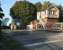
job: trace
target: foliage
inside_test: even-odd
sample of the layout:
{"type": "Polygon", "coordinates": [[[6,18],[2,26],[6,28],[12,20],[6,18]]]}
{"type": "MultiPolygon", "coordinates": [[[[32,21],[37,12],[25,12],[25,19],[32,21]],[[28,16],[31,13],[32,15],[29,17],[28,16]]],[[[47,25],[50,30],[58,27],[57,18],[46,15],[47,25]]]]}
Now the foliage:
{"type": "Polygon", "coordinates": [[[60,19],[59,17],[59,22],[63,22],[63,7],[60,5],[58,6],[60,14],[59,12],[60,19]]]}
{"type": "Polygon", "coordinates": [[[22,20],[23,24],[25,25],[29,23],[31,21],[35,19],[36,19],[36,10],[35,5],[32,4],[32,3],[25,1],[17,1],[14,5],[10,10],[10,15],[14,18],[20,18],[18,19],[22,20]]]}
{"type": "Polygon", "coordinates": [[[0,13],[0,18],[3,18],[4,14],[2,13],[0,13]]]}
{"type": "Polygon", "coordinates": [[[8,18],[6,18],[2,20],[2,25],[5,26],[6,26],[10,19],[8,18]]]}
{"type": "MultiPolygon", "coordinates": [[[[3,18],[4,14],[3,15],[2,10],[0,6],[0,31],[1,33],[1,23],[2,23],[1,19],[3,18]]],[[[2,34],[0,34],[0,35],[1,35],[2,34]]]]}
{"type": "Polygon", "coordinates": [[[0,27],[1,25],[1,21],[2,23],[1,19],[3,18],[4,14],[2,13],[0,13],[0,27]]]}
{"type": "Polygon", "coordinates": [[[39,2],[35,4],[37,9],[37,11],[38,11],[49,9],[47,8],[53,4],[48,1],[44,1],[44,3],[42,4],[39,2]]]}
{"type": "Polygon", "coordinates": [[[35,4],[37,11],[41,11],[42,10],[42,6],[41,2],[38,2],[35,4]]]}
{"type": "Polygon", "coordinates": [[[0,39],[4,38],[3,37],[2,33],[1,26],[2,21],[1,20],[3,17],[4,16],[2,8],[0,6],[0,39]]]}

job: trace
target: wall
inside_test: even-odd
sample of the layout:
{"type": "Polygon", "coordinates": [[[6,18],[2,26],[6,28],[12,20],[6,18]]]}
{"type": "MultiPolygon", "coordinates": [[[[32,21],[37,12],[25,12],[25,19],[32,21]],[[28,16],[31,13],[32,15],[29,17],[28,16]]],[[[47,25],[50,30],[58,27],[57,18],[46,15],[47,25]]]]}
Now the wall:
{"type": "Polygon", "coordinates": [[[52,18],[50,19],[48,19],[47,24],[47,29],[50,30],[51,30],[52,26],[59,21],[57,20],[59,19],[54,18],[56,19],[52,18]]]}

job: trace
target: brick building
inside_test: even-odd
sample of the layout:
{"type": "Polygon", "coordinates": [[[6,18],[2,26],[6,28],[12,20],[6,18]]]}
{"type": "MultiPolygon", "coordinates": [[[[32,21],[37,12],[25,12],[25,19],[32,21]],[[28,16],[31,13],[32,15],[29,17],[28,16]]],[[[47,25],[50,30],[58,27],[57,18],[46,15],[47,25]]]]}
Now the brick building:
{"type": "Polygon", "coordinates": [[[31,30],[35,30],[39,28],[43,28],[44,30],[48,29],[46,30],[51,30],[52,26],[56,23],[58,22],[59,16],[59,11],[58,7],[54,6],[50,6],[49,8],[43,11],[38,11],[37,14],[37,20],[35,20],[31,21],[30,25],[28,25],[30,29],[31,27],[31,30]]]}
{"type": "Polygon", "coordinates": [[[39,22],[40,22],[42,26],[45,26],[42,28],[47,29],[51,29],[54,24],[54,23],[58,22],[59,16],[59,9],[55,6],[51,6],[46,10],[37,12],[37,20],[39,20],[39,22]]]}

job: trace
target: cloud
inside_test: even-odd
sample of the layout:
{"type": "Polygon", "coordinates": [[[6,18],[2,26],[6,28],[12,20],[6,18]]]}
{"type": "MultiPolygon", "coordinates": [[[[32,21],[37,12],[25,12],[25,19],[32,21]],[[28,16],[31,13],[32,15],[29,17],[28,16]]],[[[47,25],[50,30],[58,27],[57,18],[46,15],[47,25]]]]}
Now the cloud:
{"type": "Polygon", "coordinates": [[[18,1],[25,1],[23,0],[15,0],[18,1]]]}

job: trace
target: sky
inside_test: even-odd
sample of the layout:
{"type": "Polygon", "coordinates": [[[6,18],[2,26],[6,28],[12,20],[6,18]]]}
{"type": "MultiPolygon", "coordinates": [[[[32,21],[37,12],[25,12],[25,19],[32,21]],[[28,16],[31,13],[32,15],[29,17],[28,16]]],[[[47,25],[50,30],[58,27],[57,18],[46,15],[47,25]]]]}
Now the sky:
{"type": "MultiPolygon", "coordinates": [[[[11,16],[9,15],[10,13],[10,8],[14,5],[16,1],[21,1],[19,0],[0,0],[1,2],[1,6],[3,10],[3,12],[5,15],[4,19],[5,18],[10,18],[11,20],[11,16]]],[[[39,2],[43,3],[45,1],[49,1],[54,3],[58,5],[60,4],[63,5],[63,0],[26,0],[33,3],[39,2]]]]}

